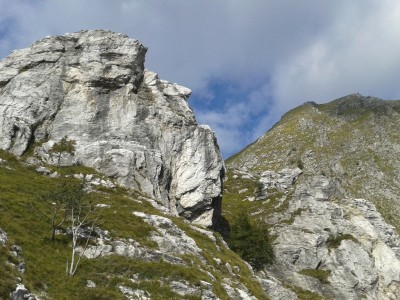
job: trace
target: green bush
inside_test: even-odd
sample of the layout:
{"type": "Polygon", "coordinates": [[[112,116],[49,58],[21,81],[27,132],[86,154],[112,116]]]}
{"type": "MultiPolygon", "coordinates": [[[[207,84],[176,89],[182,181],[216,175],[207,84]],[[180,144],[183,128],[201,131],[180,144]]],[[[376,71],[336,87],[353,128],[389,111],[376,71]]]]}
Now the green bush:
{"type": "Polygon", "coordinates": [[[254,269],[258,270],[262,269],[266,265],[272,263],[274,258],[273,249],[270,243],[267,226],[264,224],[253,225],[250,221],[247,213],[243,211],[239,215],[234,223],[231,227],[228,243],[232,250],[239,254],[242,258],[248,262],[254,269]]]}

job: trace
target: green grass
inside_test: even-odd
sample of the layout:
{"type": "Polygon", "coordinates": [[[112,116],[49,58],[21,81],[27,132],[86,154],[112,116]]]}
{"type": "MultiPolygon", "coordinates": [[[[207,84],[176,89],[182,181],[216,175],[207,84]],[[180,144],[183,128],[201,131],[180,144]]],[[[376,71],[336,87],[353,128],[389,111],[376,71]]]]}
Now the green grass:
{"type": "Polygon", "coordinates": [[[271,189],[267,191],[266,199],[262,199],[253,201],[243,200],[249,197],[256,197],[259,190],[259,182],[257,177],[252,179],[238,177],[234,178],[235,173],[228,169],[227,176],[228,179],[224,182],[224,191],[222,205],[223,216],[231,223],[235,220],[238,211],[247,211],[250,213],[254,213],[262,211],[262,216],[267,216],[279,210],[279,200],[284,194],[275,189],[271,189]],[[240,193],[238,192],[247,188],[247,191],[240,193]]]}
{"type": "MultiPolygon", "coordinates": [[[[196,243],[202,250],[202,254],[207,263],[205,267],[217,280],[212,284],[214,285],[213,290],[216,295],[220,294],[224,295],[225,293],[221,284],[223,277],[232,277],[225,266],[225,262],[228,262],[232,267],[236,266],[239,267],[240,271],[236,278],[241,283],[249,289],[250,293],[259,299],[266,299],[266,295],[258,283],[254,280],[251,272],[243,261],[240,256],[225,247],[222,237],[218,233],[214,233],[217,243],[215,246],[214,242],[203,234],[195,230],[191,229],[189,225],[180,218],[173,218],[174,223],[187,233],[190,237],[194,239],[196,243]],[[220,259],[223,263],[218,265],[214,258],[220,259]]],[[[202,264],[198,258],[192,256],[187,258],[198,264],[202,264]]],[[[229,299],[226,295],[220,299],[229,299]]]]}
{"type": "MultiPolygon", "coordinates": [[[[212,283],[215,295],[223,300],[229,298],[221,284],[224,278],[231,278],[245,285],[251,294],[260,299],[267,299],[259,284],[253,279],[250,271],[240,257],[225,247],[220,236],[216,233],[217,245],[205,235],[192,229],[187,222],[178,217],[172,218],[173,222],[194,240],[201,249],[206,263],[192,255],[184,255],[182,258],[188,265],[175,265],[162,261],[150,262],[113,255],[91,260],[83,259],[75,275],[70,277],[65,274],[65,265],[71,254],[71,246],[69,237],[57,234],[55,242],[51,242],[51,226],[42,219],[32,207],[32,203],[41,204],[37,202],[38,196],[58,187],[59,180],[47,177],[36,172],[34,167],[29,166],[4,151],[0,151],[0,158],[8,160],[6,164],[0,165],[0,227],[8,234],[9,240],[5,247],[0,247],[0,299],[7,298],[11,290],[15,288],[17,282],[14,278],[19,276],[30,291],[40,295],[44,294],[54,299],[125,299],[119,290],[120,285],[148,291],[153,299],[200,299],[196,296],[188,296],[182,297],[173,292],[167,284],[169,280],[185,280],[198,287],[201,280],[212,283]],[[20,274],[6,262],[18,263],[22,258],[26,265],[26,274],[20,274]],[[9,247],[15,244],[22,247],[21,258],[16,259],[9,254],[9,247]],[[232,277],[225,266],[226,262],[239,267],[241,271],[232,277]],[[87,280],[96,282],[96,288],[86,288],[87,280]],[[128,279],[139,273],[137,283],[128,279]],[[213,275],[217,280],[213,283],[206,271],[213,275]],[[220,258],[222,262],[219,266],[213,258],[220,258]]],[[[150,214],[163,215],[141,198],[139,192],[129,191],[120,187],[113,189],[95,186],[95,190],[89,196],[95,203],[108,204],[109,208],[97,208],[96,214],[100,228],[107,230],[112,239],[133,239],[145,247],[157,249],[158,245],[149,239],[155,228],[133,214],[134,210],[150,214]]],[[[49,166],[52,170],[64,175],[80,173],[99,175],[92,169],[80,166],[68,167],[55,167],[49,166]]],[[[66,181],[78,181],[70,176],[66,181]]]]}
{"type": "Polygon", "coordinates": [[[305,290],[299,287],[295,286],[286,286],[290,289],[295,292],[298,297],[299,300],[323,300],[326,299],[322,296],[318,294],[308,290],[305,290]]]}
{"type": "Polygon", "coordinates": [[[356,243],[360,243],[358,241],[353,235],[349,234],[343,234],[333,235],[331,234],[328,238],[326,242],[328,249],[331,249],[338,248],[343,240],[350,240],[356,243]]]}
{"type": "MultiPolygon", "coordinates": [[[[65,299],[73,299],[75,294],[78,295],[86,283],[86,278],[91,277],[89,270],[96,274],[101,265],[93,261],[82,261],[76,276],[70,277],[65,276],[65,263],[70,254],[70,240],[64,236],[58,236],[53,244],[50,240],[51,227],[32,209],[32,203],[40,204],[36,201],[39,195],[47,191],[57,188],[58,180],[43,176],[34,171],[34,168],[22,164],[14,157],[2,151],[0,157],[8,161],[6,165],[0,166],[0,207],[1,211],[0,226],[9,236],[9,244],[17,244],[23,248],[22,256],[26,264],[26,273],[21,276],[23,280],[32,291],[40,292],[41,287],[47,286],[46,293],[58,299],[62,299],[61,294],[65,295],[65,299]]],[[[91,193],[90,197],[97,203],[109,204],[110,208],[99,208],[96,213],[99,217],[100,228],[110,230],[110,236],[114,238],[133,238],[144,246],[156,248],[156,244],[148,239],[154,228],[146,223],[140,218],[133,215],[133,211],[137,210],[155,214],[160,213],[146,202],[142,203],[135,201],[122,189],[111,190],[91,193]]],[[[15,271],[5,266],[1,272],[0,298],[7,297],[11,286],[15,286],[15,271]]],[[[180,269],[174,266],[167,268],[163,264],[158,264],[157,274],[163,274],[162,269],[166,269],[165,273],[180,269]]],[[[0,249],[2,261],[6,261],[10,259],[5,249],[0,249]]],[[[147,266],[150,270],[155,268],[154,264],[147,266]]],[[[91,174],[96,173],[86,169],[91,174]]],[[[74,173],[76,170],[68,169],[74,173]]],[[[90,294],[92,290],[85,293],[90,294]]],[[[76,179],[70,178],[71,181],[76,179]]]]}
{"type": "Polygon", "coordinates": [[[324,284],[328,284],[330,283],[328,279],[328,278],[331,273],[331,271],[330,270],[314,269],[304,269],[299,272],[299,273],[307,276],[313,277],[317,279],[322,283],[324,284]]]}

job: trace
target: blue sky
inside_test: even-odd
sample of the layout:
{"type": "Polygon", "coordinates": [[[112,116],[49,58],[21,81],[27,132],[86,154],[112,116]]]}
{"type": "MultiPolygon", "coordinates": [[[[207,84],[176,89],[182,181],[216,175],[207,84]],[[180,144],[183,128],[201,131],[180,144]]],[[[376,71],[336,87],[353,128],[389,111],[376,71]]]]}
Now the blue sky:
{"type": "Polygon", "coordinates": [[[146,68],[159,73],[161,78],[192,88],[193,93],[188,103],[193,107],[199,123],[209,124],[216,133],[224,157],[230,156],[260,136],[278,120],[284,112],[307,101],[322,103],[355,92],[387,99],[400,99],[400,2],[396,0],[339,0],[333,1],[311,0],[190,0],[35,0],[0,0],[0,59],[14,49],[25,47],[47,35],[54,35],[86,29],[108,29],[126,34],[141,41],[149,49],[146,59],[146,68]]]}

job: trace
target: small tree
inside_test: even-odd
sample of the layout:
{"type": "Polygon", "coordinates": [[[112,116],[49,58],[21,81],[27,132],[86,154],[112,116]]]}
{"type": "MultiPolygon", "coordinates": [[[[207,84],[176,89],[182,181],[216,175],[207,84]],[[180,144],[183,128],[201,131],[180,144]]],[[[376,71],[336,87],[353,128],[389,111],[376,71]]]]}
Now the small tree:
{"type": "Polygon", "coordinates": [[[238,216],[236,220],[231,227],[229,239],[229,246],[253,267],[257,270],[261,269],[266,265],[272,263],[274,257],[273,253],[273,249],[269,241],[268,228],[266,225],[261,223],[255,226],[250,222],[248,215],[244,210],[238,216]]]}
{"type": "Polygon", "coordinates": [[[37,198],[37,202],[34,202],[32,205],[34,209],[46,222],[50,224],[51,228],[51,241],[54,241],[55,239],[56,230],[60,228],[65,222],[68,216],[69,212],[68,207],[70,202],[75,198],[81,197],[82,189],[81,185],[72,184],[65,181],[61,181],[54,190],[52,190],[41,195],[37,198]]]}
{"type": "Polygon", "coordinates": [[[60,166],[60,162],[62,154],[65,153],[74,154],[76,149],[75,147],[77,143],[73,140],[68,140],[67,136],[64,136],[60,141],[56,143],[50,148],[49,153],[58,155],[57,156],[57,165],[60,166]]]}
{"type": "Polygon", "coordinates": [[[84,185],[80,183],[68,181],[61,181],[54,190],[40,196],[38,199],[41,203],[34,203],[33,207],[45,221],[51,225],[51,240],[54,241],[56,232],[62,225],[70,229],[70,234],[72,242],[72,250],[70,263],[67,259],[67,264],[66,273],[71,276],[75,274],[81,259],[86,249],[93,230],[97,222],[97,218],[91,218],[94,211],[94,206],[91,200],[87,196],[84,190],[84,185]],[[84,249],[77,258],[77,249],[83,239],[84,249]]]}

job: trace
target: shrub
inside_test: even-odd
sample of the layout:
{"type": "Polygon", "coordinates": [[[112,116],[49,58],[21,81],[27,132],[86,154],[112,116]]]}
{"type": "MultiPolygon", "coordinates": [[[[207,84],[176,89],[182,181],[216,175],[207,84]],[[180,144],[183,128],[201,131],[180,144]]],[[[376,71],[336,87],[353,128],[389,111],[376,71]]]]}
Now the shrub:
{"type": "Polygon", "coordinates": [[[264,224],[253,225],[250,221],[247,213],[243,211],[239,215],[235,222],[231,227],[231,230],[228,242],[231,249],[237,253],[255,269],[258,270],[262,269],[266,265],[272,263],[274,256],[272,247],[269,240],[268,229],[266,225],[264,224]]]}

